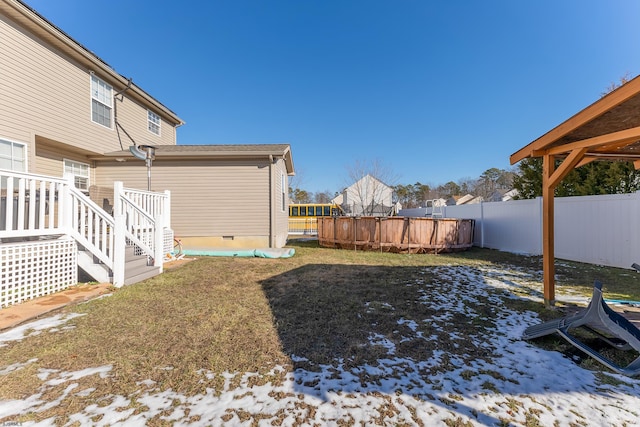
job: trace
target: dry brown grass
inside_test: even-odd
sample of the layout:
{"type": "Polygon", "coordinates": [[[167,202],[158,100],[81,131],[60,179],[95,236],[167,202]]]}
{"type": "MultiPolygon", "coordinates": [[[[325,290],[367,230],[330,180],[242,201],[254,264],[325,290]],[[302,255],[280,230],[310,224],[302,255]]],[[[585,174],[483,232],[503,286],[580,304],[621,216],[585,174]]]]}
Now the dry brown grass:
{"type": "MultiPolygon", "coordinates": [[[[494,251],[476,249],[458,254],[415,255],[324,249],[313,243],[295,243],[297,254],[291,259],[231,258],[205,258],[194,261],[144,282],[117,290],[112,296],[65,309],[86,314],[67,322],[76,327],[53,333],[44,333],[0,347],[0,358],[5,366],[37,358],[35,362],[2,376],[0,384],[0,399],[23,399],[38,393],[45,381],[37,376],[44,368],[68,373],[99,366],[112,366],[109,376],[90,375],[78,380],[74,393],[84,389],[96,389],[88,397],[68,394],[61,404],[36,414],[23,414],[19,420],[0,419],[4,421],[37,421],[56,416],[59,423],[66,423],[65,413],[77,412],[91,403],[107,405],[112,397],[118,395],[133,398],[131,406],[142,412],[144,408],[135,407],[135,395],[143,386],[140,382],[151,380],[155,390],[173,390],[186,395],[202,394],[206,388],[220,390],[223,372],[258,372],[264,374],[257,382],[278,382],[269,372],[275,366],[312,368],[340,359],[347,367],[374,361],[383,356],[380,346],[366,346],[372,324],[381,335],[399,337],[412,333],[397,320],[429,316],[424,305],[416,303],[416,290],[405,284],[418,279],[430,282],[437,280],[428,267],[452,265],[513,267],[535,272],[541,267],[539,258],[517,256],[494,251]],[[204,382],[202,371],[218,374],[204,382]],[[291,362],[290,355],[304,357],[306,361],[291,362]]],[[[418,359],[437,349],[472,358],[491,358],[486,349],[475,348],[470,339],[449,339],[444,334],[442,339],[421,342],[397,340],[398,356],[418,359]]],[[[462,315],[451,320],[453,329],[468,336],[481,336],[483,328],[491,326],[492,305],[488,299],[481,303],[482,318],[471,321],[462,315]]],[[[619,296],[640,300],[636,276],[616,269],[597,269],[598,273],[618,280],[608,286],[617,286],[619,296]]],[[[569,263],[558,271],[566,284],[582,281],[584,269],[569,263]]],[[[514,308],[535,310],[547,316],[557,316],[538,303],[513,300],[514,308]]],[[[55,400],[64,395],[63,386],[47,388],[43,399],[55,400]]],[[[426,336],[438,335],[425,323],[418,330],[426,336]]],[[[579,285],[590,290],[590,283],[579,285]]]]}

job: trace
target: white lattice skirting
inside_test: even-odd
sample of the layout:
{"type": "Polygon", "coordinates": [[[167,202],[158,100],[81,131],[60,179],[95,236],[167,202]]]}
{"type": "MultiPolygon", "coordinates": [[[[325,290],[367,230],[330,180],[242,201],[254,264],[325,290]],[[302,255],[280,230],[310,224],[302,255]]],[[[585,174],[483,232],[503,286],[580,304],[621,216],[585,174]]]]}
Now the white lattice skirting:
{"type": "Polygon", "coordinates": [[[168,228],[164,228],[163,231],[163,254],[168,254],[174,251],[174,234],[173,230],[168,228]]]}
{"type": "Polygon", "coordinates": [[[61,291],[77,283],[77,249],[76,242],[70,238],[63,239],[5,244],[0,245],[0,275],[1,279],[0,292],[0,307],[7,307],[31,299],[61,291]]]}

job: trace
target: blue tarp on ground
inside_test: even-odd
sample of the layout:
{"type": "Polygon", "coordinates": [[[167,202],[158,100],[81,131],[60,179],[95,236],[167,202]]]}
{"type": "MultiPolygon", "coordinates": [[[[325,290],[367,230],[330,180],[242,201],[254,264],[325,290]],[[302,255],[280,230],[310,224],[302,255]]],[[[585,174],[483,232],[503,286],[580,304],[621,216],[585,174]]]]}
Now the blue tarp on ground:
{"type": "Polygon", "coordinates": [[[184,250],[183,253],[187,256],[210,256],[233,257],[250,257],[273,258],[291,258],[295,253],[295,249],[289,248],[270,248],[266,249],[246,249],[234,250],[230,249],[210,250],[184,250]]]}

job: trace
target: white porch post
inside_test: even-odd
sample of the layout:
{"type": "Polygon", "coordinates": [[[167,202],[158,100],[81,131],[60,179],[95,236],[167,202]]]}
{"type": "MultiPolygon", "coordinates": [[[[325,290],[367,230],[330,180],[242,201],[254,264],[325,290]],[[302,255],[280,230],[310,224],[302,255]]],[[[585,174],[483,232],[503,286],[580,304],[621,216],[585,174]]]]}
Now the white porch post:
{"type": "Polygon", "coordinates": [[[167,228],[171,228],[171,193],[168,189],[164,191],[165,196],[163,210],[163,217],[164,221],[163,221],[162,225],[167,228]]]}
{"type": "Polygon", "coordinates": [[[73,203],[70,191],[70,187],[74,186],[74,179],[72,174],[64,173],[63,177],[66,182],[61,189],[62,194],[61,197],[62,212],[60,212],[61,224],[62,228],[65,229],[67,234],[72,235],[76,232],[73,225],[74,221],[73,215],[77,215],[78,214],[73,212],[73,203]]]}
{"type": "Polygon", "coordinates": [[[154,266],[159,267],[161,272],[163,271],[164,251],[164,215],[159,215],[154,218],[155,223],[154,232],[154,266]]]}
{"type": "Polygon", "coordinates": [[[113,270],[113,284],[117,287],[121,287],[124,285],[125,275],[125,250],[126,246],[125,231],[126,226],[125,217],[122,211],[122,207],[121,196],[123,192],[123,183],[117,180],[114,184],[114,205],[113,209],[115,226],[113,231],[114,235],[114,247],[113,270]]]}

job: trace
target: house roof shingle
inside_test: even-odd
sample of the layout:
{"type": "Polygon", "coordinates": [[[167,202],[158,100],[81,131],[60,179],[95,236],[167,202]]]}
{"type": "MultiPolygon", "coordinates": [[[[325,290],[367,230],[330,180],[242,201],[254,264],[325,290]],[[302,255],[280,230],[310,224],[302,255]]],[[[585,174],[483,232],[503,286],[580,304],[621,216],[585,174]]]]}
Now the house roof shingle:
{"type": "MultiPolygon", "coordinates": [[[[277,157],[282,157],[285,161],[288,174],[294,174],[294,169],[290,146],[289,144],[223,144],[219,145],[161,145],[155,146],[155,159],[177,159],[196,158],[201,159],[224,158],[259,158],[272,156],[277,157]]],[[[121,150],[107,153],[100,157],[94,157],[93,160],[101,160],[134,157],[129,150],[121,150]]]]}

